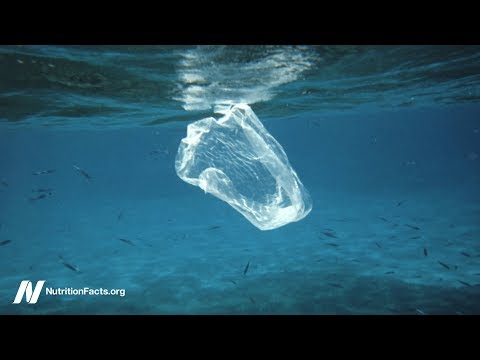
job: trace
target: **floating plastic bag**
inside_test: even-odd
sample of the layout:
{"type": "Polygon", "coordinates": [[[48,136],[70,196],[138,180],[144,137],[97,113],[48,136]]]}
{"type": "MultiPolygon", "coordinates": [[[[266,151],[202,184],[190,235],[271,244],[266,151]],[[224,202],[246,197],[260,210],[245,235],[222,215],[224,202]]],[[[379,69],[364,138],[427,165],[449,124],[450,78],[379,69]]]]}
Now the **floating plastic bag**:
{"type": "Polygon", "coordinates": [[[181,140],[175,163],[176,172],[183,181],[199,187],[205,191],[228,203],[260,230],[271,230],[302,219],[312,210],[311,198],[291,166],[282,147],[266,129],[249,106],[245,104],[240,104],[220,110],[225,115],[218,120],[211,117],[188,124],[186,137],[181,140]]]}

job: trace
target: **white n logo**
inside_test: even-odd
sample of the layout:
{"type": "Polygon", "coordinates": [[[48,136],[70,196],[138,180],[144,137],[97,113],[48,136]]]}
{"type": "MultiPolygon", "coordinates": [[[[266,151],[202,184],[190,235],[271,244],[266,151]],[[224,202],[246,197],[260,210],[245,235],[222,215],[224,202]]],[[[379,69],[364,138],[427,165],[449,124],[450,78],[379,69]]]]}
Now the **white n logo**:
{"type": "Polygon", "coordinates": [[[38,280],[34,290],[32,290],[32,282],[28,280],[23,280],[20,285],[15,298],[12,304],[17,304],[21,303],[24,293],[26,298],[27,303],[31,304],[35,304],[38,299],[44,284],[46,280],[38,280]]]}

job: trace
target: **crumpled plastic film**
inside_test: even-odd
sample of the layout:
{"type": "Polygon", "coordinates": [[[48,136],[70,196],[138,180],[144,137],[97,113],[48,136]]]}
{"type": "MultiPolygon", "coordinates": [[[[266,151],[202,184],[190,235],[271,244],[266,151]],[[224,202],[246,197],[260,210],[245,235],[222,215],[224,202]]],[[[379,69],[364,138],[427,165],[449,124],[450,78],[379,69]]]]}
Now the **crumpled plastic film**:
{"type": "Polygon", "coordinates": [[[311,198],[292,167],[283,148],[266,129],[249,106],[245,104],[238,104],[220,110],[224,116],[217,120],[212,117],[200,120],[188,125],[186,137],[181,140],[175,162],[175,168],[178,175],[183,181],[198,187],[229,204],[260,230],[271,230],[302,219],[309,214],[312,208],[311,198]]]}

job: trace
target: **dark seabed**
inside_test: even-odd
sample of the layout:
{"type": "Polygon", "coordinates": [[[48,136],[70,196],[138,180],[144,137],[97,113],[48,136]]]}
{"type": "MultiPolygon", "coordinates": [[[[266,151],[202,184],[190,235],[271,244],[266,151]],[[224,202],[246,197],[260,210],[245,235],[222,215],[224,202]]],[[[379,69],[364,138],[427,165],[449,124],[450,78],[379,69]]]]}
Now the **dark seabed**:
{"type": "Polygon", "coordinates": [[[480,314],[480,46],[0,46],[0,314],[455,314],[459,315],[480,314]],[[248,103],[269,132],[278,140],[312,199],[312,211],[303,219],[269,231],[260,231],[225,202],[179,179],[174,168],[178,149],[188,124],[215,114],[223,104],[248,103]],[[36,303],[28,304],[29,288],[18,305],[13,303],[22,280],[46,281],[36,303]],[[47,295],[47,289],[124,289],[124,295],[47,295]]]}

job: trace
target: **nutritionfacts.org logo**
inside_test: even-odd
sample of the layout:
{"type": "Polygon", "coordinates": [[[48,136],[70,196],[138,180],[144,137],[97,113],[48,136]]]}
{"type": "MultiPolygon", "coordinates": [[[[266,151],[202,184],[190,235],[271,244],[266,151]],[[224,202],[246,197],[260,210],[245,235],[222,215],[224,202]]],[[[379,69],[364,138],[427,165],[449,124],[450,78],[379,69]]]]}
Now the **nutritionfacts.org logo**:
{"type": "MultiPolygon", "coordinates": [[[[67,287],[61,288],[46,287],[45,290],[45,295],[50,296],[75,296],[79,295],[84,296],[117,296],[124,297],[126,293],[125,289],[120,289],[116,288],[112,289],[104,288],[88,288],[90,287],[76,288],[67,287]]],[[[31,304],[36,304],[46,281],[44,280],[38,280],[34,288],[31,280],[23,280],[20,284],[15,297],[13,304],[20,304],[25,296],[26,303],[31,304]]]]}
{"type": "Polygon", "coordinates": [[[39,296],[46,281],[42,280],[37,281],[34,290],[32,287],[32,282],[29,280],[23,280],[20,284],[15,298],[12,304],[20,304],[25,294],[27,304],[33,304],[37,303],[39,296]]]}

